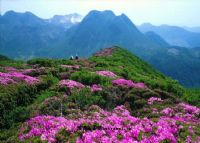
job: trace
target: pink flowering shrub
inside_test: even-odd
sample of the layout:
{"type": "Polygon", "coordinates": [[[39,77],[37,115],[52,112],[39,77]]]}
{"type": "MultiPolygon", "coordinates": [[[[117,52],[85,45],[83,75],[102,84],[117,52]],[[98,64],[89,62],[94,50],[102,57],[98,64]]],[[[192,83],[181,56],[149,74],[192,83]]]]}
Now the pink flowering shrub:
{"type": "Polygon", "coordinates": [[[96,74],[103,76],[115,78],[113,77],[117,77],[117,75],[110,71],[96,71],[96,74]]]}
{"type": "Polygon", "coordinates": [[[122,78],[118,78],[120,79],[113,80],[112,83],[113,85],[124,86],[131,88],[131,87],[138,88],[145,88],[146,87],[144,83],[134,83],[133,81],[124,79],[122,78]]]}
{"type": "Polygon", "coordinates": [[[200,114],[200,108],[198,108],[198,107],[187,104],[183,103],[180,103],[178,106],[184,110],[186,112],[192,114],[198,114],[196,115],[200,114]]]}
{"type": "Polygon", "coordinates": [[[36,71],[36,69],[26,69],[22,70],[23,75],[24,74],[28,74],[34,71],[36,71]]]}
{"type": "Polygon", "coordinates": [[[174,110],[171,108],[169,107],[164,109],[160,112],[163,114],[167,116],[172,116],[174,114],[174,110]]]}
{"type": "Polygon", "coordinates": [[[146,87],[144,83],[140,82],[138,83],[134,83],[133,87],[138,88],[145,88],[146,87]]]}
{"type": "Polygon", "coordinates": [[[102,87],[100,85],[94,84],[91,86],[91,91],[93,92],[98,91],[102,91],[102,87]]]}
{"type": "Polygon", "coordinates": [[[60,86],[62,87],[66,87],[70,89],[77,88],[77,89],[81,89],[85,87],[84,85],[78,82],[71,80],[61,80],[59,83],[60,86]]]}
{"type": "Polygon", "coordinates": [[[24,74],[20,72],[16,72],[2,73],[0,71],[0,84],[6,85],[12,83],[16,83],[20,81],[26,82],[26,83],[30,84],[34,84],[39,82],[39,78],[38,80],[37,78],[26,75],[24,75],[24,74]]]}
{"type": "Polygon", "coordinates": [[[162,110],[161,113],[164,115],[163,118],[169,118],[174,120],[177,121],[181,122],[185,124],[196,124],[200,125],[199,114],[200,114],[199,112],[200,108],[193,106],[189,105],[189,108],[187,108],[188,106],[185,107],[181,106],[186,104],[183,103],[181,103],[177,105],[173,108],[170,108],[168,107],[162,110]],[[197,110],[193,112],[192,112],[189,110],[187,110],[192,108],[197,110]]]}
{"type": "Polygon", "coordinates": [[[129,87],[133,87],[134,83],[130,80],[128,80],[120,78],[120,79],[113,80],[112,83],[114,85],[125,86],[129,87]]]}
{"type": "Polygon", "coordinates": [[[68,119],[63,117],[43,116],[39,116],[31,119],[24,124],[21,128],[19,136],[20,139],[23,140],[34,137],[40,137],[41,140],[45,140],[49,143],[56,143],[56,136],[59,132],[59,131],[64,129],[69,135],[73,135],[77,132],[81,133],[81,136],[75,137],[76,143],[89,143],[98,141],[99,142],[112,142],[119,143],[123,142],[138,143],[147,143],[151,142],[154,143],[158,143],[167,141],[171,143],[176,143],[179,137],[177,136],[179,132],[182,128],[173,118],[161,117],[155,122],[147,118],[141,119],[130,115],[129,111],[123,106],[118,106],[111,112],[105,111],[99,108],[95,111],[89,114],[87,113],[85,114],[81,113],[80,118],[74,119],[68,119]],[[93,127],[96,126],[96,128],[93,127]]]}
{"type": "Polygon", "coordinates": [[[152,97],[148,99],[148,104],[151,105],[156,101],[158,102],[162,102],[163,100],[160,98],[152,97]]]}
{"type": "Polygon", "coordinates": [[[5,67],[5,70],[9,72],[13,72],[18,70],[17,69],[13,67],[5,67]]]}
{"type": "Polygon", "coordinates": [[[31,127],[30,131],[26,134],[22,134],[18,137],[22,140],[26,138],[28,138],[36,136],[40,136],[41,140],[47,140],[49,143],[54,142],[55,142],[55,136],[58,131],[63,128],[67,128],[66,129],[71,131],[76,130],[75,121],[71,121],[66,119],[62,117],[46,116],[45,116],[41,115],[43,116],[38,116],[29,120],[29,121],[25,123],[25,125],[24,129],[22,126],[21,131],[22,132],[24,132],[27,128],[26,126],[30,126],[31,127]]]}
{"type": "Polygon", "coordinates": [[[152,108],[152,113],[154,114],[158,114],[159,113],[157,108],[152,108]]]}

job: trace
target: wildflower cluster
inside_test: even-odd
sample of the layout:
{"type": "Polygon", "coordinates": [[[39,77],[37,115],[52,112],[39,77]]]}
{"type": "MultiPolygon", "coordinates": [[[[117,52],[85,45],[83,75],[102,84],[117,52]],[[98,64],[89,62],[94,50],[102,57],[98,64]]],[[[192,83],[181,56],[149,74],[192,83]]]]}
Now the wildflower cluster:
{"type": "Polygon", "coordinates": [[[77,88],[77,89],[81,89],[85,87],[84,85],[78,82],[71,80],[61,80],[59,83],[60,86],[62,87],[66,87],[70,89],[77,88]]]}
{"type": "Polygon", "coordinates": [[[98,91],[102,91],[102,87],[100,85],[94,84],[90,87],[92,92],[98,91]]]}
{"type": "Polygon", "coordinates": [[[12,72],[4,73],[0,72],[0,84],[6,85],[12,83],[16,84],[17,83],[23,81],[21,82],[25,82],[29,84],[34,84],[39,82],[39,79],[37,78],[26,75],[25,75],[21,72],[12,72]]]}
{"type": "MultiPolygon", "coordinates": [[[[101,109],[90,114],[90,115],[86,114],[86,115],[82,114],[81,118],[75,119],[68,119],[63,117],[45,116],[44,115],[33,118],[28,121],[22,126],[21,131],[19,138],[22,140],[33,137],[40,137],[41,140],[45,140],[49,143],[53,143],[56,142],[56,136],[59,132],[59,131],[63,129],[71,135],[77,132],[81,133],[81,136],[75,138],[77,143],[101,142],[108,143],[114,142],[119,143],[123,142],[136,143],[150,143],[148,142],[158,143],[167,141],[171,143],[176,143],[178,140],[178,134],[181,129],[180,124],[177,124],[176,120],[172,118],[168,118],[164,116],[162,116],[155,122],[145,117],[145,118],[141,119],[130,115],[129,111],[123,106],[118,106],[111,112],[105,111],[101,109]],[[96,128],[93,127],[96,126],[96,128]]],[[[187,139],[189,141],[189,135],[187,139]]]]}
{"type": "Polygon", "coordinates": [[[163,100],[161,98],[151,97],[148,99],[148,104],[151,105],[156,101],[158,102],[162,102],[163,100]]]}
{"type": "Polygon", "coordinates": [[[113,85],[124,86],[131,88],[131,87],[138,88],[145,88],[146,87],[144,83],[140,82],[139,83],[135,83],[131,80],[128,80],[121,78],[117,79],[116,79],[112,81],[112,83],[113,85]]]}
{"type": "Polygon", "coordinates": [[[110,71],[105,71],[107,70],[103,71],[96,71],[96,74],[107,77],[113,77],[111,78],[117,77],[117,75],[110,71]]]}

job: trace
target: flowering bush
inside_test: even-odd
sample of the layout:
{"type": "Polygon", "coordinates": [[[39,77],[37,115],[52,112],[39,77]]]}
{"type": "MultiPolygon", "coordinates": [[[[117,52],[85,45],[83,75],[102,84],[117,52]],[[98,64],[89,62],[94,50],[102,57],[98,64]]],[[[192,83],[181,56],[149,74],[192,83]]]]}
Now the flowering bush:
{"type": "MultiPolygon", "coordinates": [[[[126,110],[124,106],[118,106],[111,112],[106,111],[99,109],[89,114],[82,114],[81,117],[73,120],[71,119],[67,119],[63,117],[45,116],[39,116],[31,119],[25,123],[22,127],[20,132],[19,137],[22,140],[33,137],[40,137],[41,140],[45,140],[51,143],[56,142],[56,136],[59,132],[59,131],[64,129],[68,133],[69,137],[77,132],[82,135],[78,137],[74,136],[77,143],[103,142],[110,142],[108,143],[114,142],[118,143],[122,142],[149,143],[149,142],[158,143],[167,141],[171,143],[176,143],[178,140],[178,134],[182,127],[172,118],[161,117],[155,122],[147,118],[142,119],[131,116],[128,110],[126,110]]],[[[185,140],[189,140],[188,138],[185,140]]]]}
{"type": "Polygon", "coordinates": [[[184,109],[185,112],[192,114],[196,114],[196,115],[200,114],[200,108],[196,107],[197,106],[192,106],[184,103],[180,103],[178,106],[183,109],[184,109]]]}
{"type": "Polygon", "coordinates": [[[103,76],[110,77],[117,77],[117,75],[110,71],[96,71],[96,74],[103,76]]]}
{"type": "Polygon", "coordinates": [[[18,70],[17,69],[13,67],[5,67],[5,70],[9,72],[13,72],[18,70]]]}
{"type": "Polygon", "coordinates": [[[113,85],[124,86],[128,87],[131,88],[129,87],[140,88],[145,88],[145,84],[140,82],[141,83],[134,83],[133,81],[124,79],[122,78],[118,78],[120,79],[113,80],[112,83],[113,85]]]}
{"type": "Polygon", "coordinates": [[[160,112],[163,114],[167,116],[171,116],[170,117],[174,114],[174,110],[172,108],[168,107],[164,109],[160,112]]]}
{"type": "Polygon", "coordinates": [[[17,83],[19,81],[23,81],[29,84],[34,84],[39,82],[39,78],[38,80],[37,78],[26,75],[22,74],[24,73],[18,72],[14,72],[4,73],[0,72],[0,84],[4,84],[5,85],[11,83],[17,83]]]}
{"type": "Polygon", "coordinates": [[[160,102],[164,101],[160,98],[152,97],[148,99],[148,104],[151,105],[156,101],[160,102]]]}
{"type": "Polygon", "coordinates": [[[61,80],[59,83],[60,86],[62,87],[66,87],[70,89],[76,88],[81,89],[85,87],[84,85],[78,82],[71,80],[61,80]]]}
{"type": "Polygon", "coordinates": [[[120,79],[113,80],[112,83],[114,85],[125,86],[129,87],[133,87],[134,85],[134,83],[130,80],[128,80],[120,78],[120,79]]]}
{"type": "Polygon", "coordinates": [[[138,88],[145,88],[146,87],[144,83],[140,82],[138,83],[134,83],[133,87],[138,88]]]}
{"type": "Polygon", "coordinates": [[[93,92],[98,91],[102,91],[102,87],[100,85],[94,84],[91,86],[91,91],[93,92]]]}
{"type": "Polygon", "coordinates": [[[24,74],[28,74],[34,71],[36,71],[36,69],[26,69],[22,70],[23,75],[24,74]]]}

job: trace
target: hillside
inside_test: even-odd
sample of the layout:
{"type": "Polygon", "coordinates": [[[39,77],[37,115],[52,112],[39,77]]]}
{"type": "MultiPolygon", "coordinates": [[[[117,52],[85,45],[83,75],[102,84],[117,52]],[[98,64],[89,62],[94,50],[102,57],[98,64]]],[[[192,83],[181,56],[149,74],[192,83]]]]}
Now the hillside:
{"type": "Polygon", "coordinates": [[[81,22],[76,22],[83,18],[77,14],[63,16],[59,15],[49,19],[42,19],[29,12],[21,13],[10,11],[1,16],[0,19],[1,24],[0,29],[1,34],[0,37],[0,53],[9,57],[8,58],[26,60],[31,59],[35,57],[40,58],[65,58],[77,54],[81,57],[88,57],[99,50],[103,47],[109,47],[115,45],[123,47],[147,62],[155,68],[170,77],[179,81],[184,87],[200,87],[199,73],[200,69],[199,63],[200,63],[198,48],[189,48],[173,46],[169,46],[165,39],[157,33],[149,32],[145,34],[139,31],[133,22],[124,14],[116,15],[111,10],[101,11],[92,10],[82,20],[81,22]]]}
{"type": "MultiPolygon", "coordinates": [[[[148,64],[126,50],[116,47],[102,49],[88,59],[68,60],[64,59],[60,60],[46,59],[35,59],[31,60],[26,63],[13,61],[4,62],[0,61],[0,107],[0,142],[6,143],[25,142],[47,142],[51,143],[60,142],[75,142],[79,143],[98,142],[142,142],[146,143],[151,142],[185,142],[189,143],[191,140],[198,143],[200,132],[200,119],[199,121],[200,108],[188,104],[185,100],[197,105],[198,102],[191,102],[192,98],[189,98],[188,93],[198,93],[198,90],[185,92],[185,89],[177,82],[155,70],[148,64]]],[[[195,101],[200,99],[197,94],[195,101]]]]}
{"type": "Polygon", "coordinates": [[[154,42],[163,47],[169,47],[170,46],[164,39],[154,32],[150,31],[145,33],[144,33],[146,37],[147,37],[153,42],[154,42]]]}

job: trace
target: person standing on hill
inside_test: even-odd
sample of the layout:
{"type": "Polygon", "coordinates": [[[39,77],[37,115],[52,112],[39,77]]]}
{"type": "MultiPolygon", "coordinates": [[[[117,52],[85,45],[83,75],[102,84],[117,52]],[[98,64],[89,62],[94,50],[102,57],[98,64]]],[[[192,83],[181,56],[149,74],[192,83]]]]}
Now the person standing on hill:
{"type": "Polygon", "coordinates": [[[78,55],[76,54],[75,58],[76,60],[79,59],[78,55]]]}
{"type": "Polygon", "coordinates": [[[71,55],[70,60],[74,60],[74,57],[72,56],[71,55]]]}

